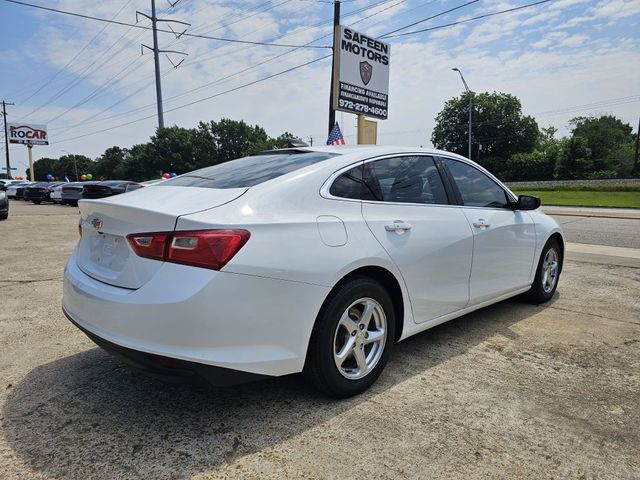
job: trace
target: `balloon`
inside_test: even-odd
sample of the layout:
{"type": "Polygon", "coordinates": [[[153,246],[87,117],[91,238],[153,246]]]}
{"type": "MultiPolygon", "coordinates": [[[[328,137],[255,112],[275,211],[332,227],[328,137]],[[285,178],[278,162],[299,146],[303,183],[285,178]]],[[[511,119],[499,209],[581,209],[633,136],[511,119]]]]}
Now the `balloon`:
{"type": "Polygon", "coordinates": [[[162,176],[162,178],[167,179],[171,178],[171,175],[168,173],[164,173],[162,176]]]}
{"type": "Polygon", "coordinates": [[[83,174],[82,174],[80,178],[81,178],[82,181],[85,181],[87,179],[87,175],[83,174]]]}
{"type": "Polygon", "coordinates": [[[173,172],[170,174],[171,179],[172,178],[173,178],[177,177],[177,173],[173,172]]]}
{"type": "Polygon", "coordinates": [[[55,177],[53,176],[51,176],[50,181],[55,181],[55,177]]]}
{"type": "Polygon", "coordinates": [[[92,175],[93,174],[90,173],[86,174],[87,181],[88,180],[92,180],[92,175]]]}
{"type": "Polygon", "coordinates": [[[49,175],[48,173],[47,178],[49,181],[52,179],[52,175],[50,174],[49,175]]]}

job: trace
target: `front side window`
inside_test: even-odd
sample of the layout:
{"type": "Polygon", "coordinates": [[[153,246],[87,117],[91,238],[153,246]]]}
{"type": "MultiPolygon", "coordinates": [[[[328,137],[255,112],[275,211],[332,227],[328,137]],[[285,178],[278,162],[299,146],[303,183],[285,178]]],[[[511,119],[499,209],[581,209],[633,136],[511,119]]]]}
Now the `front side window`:
{"type": "Polygon", "coordinates": [[[448,204],[448,199],[439,173],[432,157],[422,156],[400,156],[379,160],[365,164],[365,180],[375,194],[377,200],[388,202],[430,204],[448,204]]]}
{"type": "Polygon", "coordinates": [[[491,208],[508,208],[508,199],[504,190],[489,177],[477,169],[463,162],[449,159],[444,159],[446,165],[453,178],[460,193],[465,206],[471,206],[491,208]]]}

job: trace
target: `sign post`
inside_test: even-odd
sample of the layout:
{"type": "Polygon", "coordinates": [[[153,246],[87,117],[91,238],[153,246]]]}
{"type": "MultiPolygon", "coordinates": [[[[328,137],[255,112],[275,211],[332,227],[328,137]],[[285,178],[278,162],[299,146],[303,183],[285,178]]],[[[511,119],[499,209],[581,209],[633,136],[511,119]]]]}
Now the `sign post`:
{"type": "Polygon", "coordinates": [[[46,125],[41,125],[17,123],[8,123],[7,127],[9,142],[10,143],[27,145],[29,158],[30,180],[35,182],[32,153],[33,145],[48,145],[49,143],[47,129],[46,125]]]}
{"type": "Polygon", "coordinates": [[[358,115],[358,143],[370,143],[364,139],[365,123],[365,116],[383,119],[388,118],[388,99],[390,52],[390,45],[345,26],[339,25],[335,37],[334,52],[333,105],[334,109],[358,115]]]}
{"type": "Polygon", "coordinates": [[[32,150],[33,146],[30,144],[27,145],[28,151],[29,164],[30,174],[30,179],[32,182],[35,181],[34,170],[33,163],[32,150]]]}

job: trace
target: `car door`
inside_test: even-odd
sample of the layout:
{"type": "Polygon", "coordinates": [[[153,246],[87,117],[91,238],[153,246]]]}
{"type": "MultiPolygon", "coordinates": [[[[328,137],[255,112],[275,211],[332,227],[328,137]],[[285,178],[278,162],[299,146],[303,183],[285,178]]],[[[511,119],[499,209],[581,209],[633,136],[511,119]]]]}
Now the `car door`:
{"type": "Polygon", "coordinates": [[[470,294],[470,306],[527,286],[534,263],[536,237],[534,223],[530,215],[523,211],[515,211],[510,207],[511,200],[505,190],[488,175],[468,163],[452,159],[442,159],[452,182],[454,190],[459,202],[463,205],[462,209],[472,229],[474,237],[473,262],[469,288],[470,294]]]}
{"type": "Polygon", "coordinates": [[[461,209],[450,204],[441,176],[433,157],[424,155],[409,155],[378,159],[364,163],[364,179],[368,195],[364,196],[362,203],[362,214],[370,230],[400,270],[407,288],[416,323],[424,322],[464,308],[468,302],[468,284],[472,260],[473,233],[461,209]]]}

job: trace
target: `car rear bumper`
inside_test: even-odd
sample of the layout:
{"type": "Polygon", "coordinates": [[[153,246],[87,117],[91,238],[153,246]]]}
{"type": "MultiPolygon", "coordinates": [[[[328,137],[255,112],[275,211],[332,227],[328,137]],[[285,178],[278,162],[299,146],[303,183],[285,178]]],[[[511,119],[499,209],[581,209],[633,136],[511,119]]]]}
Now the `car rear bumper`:
{"type": "Polygon", "coordinates": [[[136,290],[115,287],[93,279],[77,267],[75,250],[65,269],[63,296],[63,311],[73,322],[99,344],[112,345],[127,352],[139,352],[132,357],[146,354],[236,371],[266,376],[278,376],[302,371],[309,339],[317,313],[330,289],[326,287],[248,275],[223,272],[168,263],[164,263],[152,279],[136,290]]]}
{"type": "Polygon", "coordinates": [[[257,374],[181,360],[139,351],[118,345],[96,335],[79,324],[63,309],[63,312],[71,322],[91,339],[94,343],[131,367],[148,375],[168,381],[192,381],[201,379],[214,386],[228,386],[265,379],[271,376],[257,374]]]}

